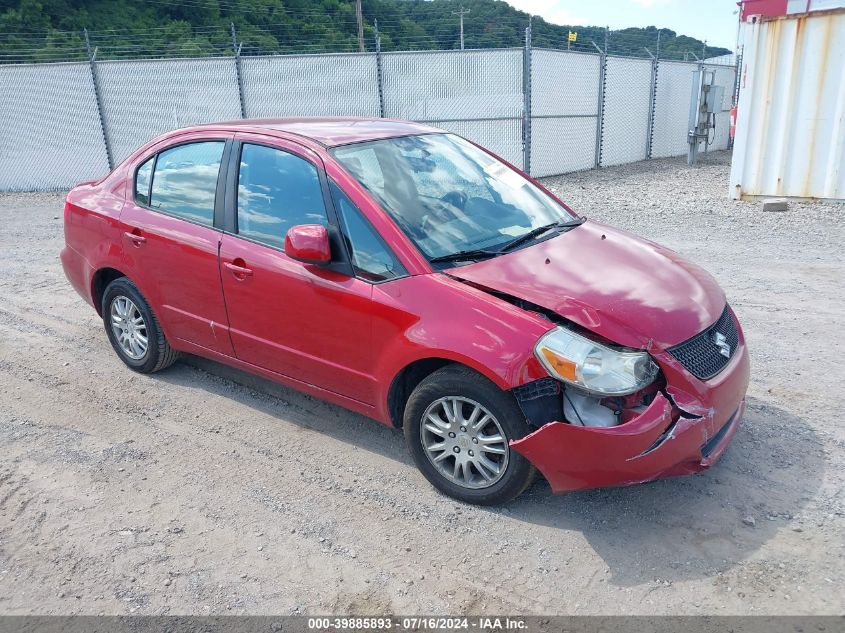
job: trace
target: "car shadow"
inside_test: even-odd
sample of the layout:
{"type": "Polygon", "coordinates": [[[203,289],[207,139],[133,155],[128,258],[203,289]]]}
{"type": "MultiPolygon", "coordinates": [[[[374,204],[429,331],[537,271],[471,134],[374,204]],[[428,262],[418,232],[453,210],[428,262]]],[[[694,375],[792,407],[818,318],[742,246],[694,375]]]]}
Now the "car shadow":
{"type": "Polygon", "coordinates": [[[153,374],[155,378],[169,383],[202,388],[217,395],[223,395],[227,398],[268,415],[282,418],[303,428],[315,431],[337,440],[413,467],[412,461],[406,450],[401,430],[388,427],[367,417],[259,376],[199,356],[185,355],[180,362],[164,372],[153,374]],[[208,375],[212,380],[197,380],[197,371],[208,375]]]}
{"type": "Polygon", "coordinates": [[[749,398],[741,427],[730,447],[714,467],[697,475],[666,479],[636,486],[583,491],[561,496],[552,495],[548,484],[543,480],[503,510],[508,515],[528,523],[580,532],[609,567],[611,585],[628,586],[657,581],[668,582],[713,576],[755,553],[780,530],[798,527],[794,520],[820,487],[825,465],[822,441],[804,420],[761,400],[749,398]]]}
{"type": "MultiPolygon", "coordinates": [[[[761,400],[749,398],[741,426],[731,446],[712,469],[693,476],[674,478],[633,486],[553,495],[547,483],[540,478],[527,492],[503,508],[480,508],[487,512],[549,529],[580,532],[609,568],[609,584],[631,586],[655,581],[670,582],[713,576],[750,557],[779,531],[789,527],[821,485],[825,462],[821,440],[804,420],[761,400]]],[[[159,379],[176,384],[199,386],[258,410],[412,467],[401,431],[381,425],[366,417],[242,371],[192,355],[186,358],[187,366],[154,375],[159,379]],[[208,373],[214,380],[197,380],[196,371],[208,373]]],[[[554,532],[550,532],[549,548],[555,547],[554,532]]],[[[443,496],[443,504],[455,503],[443,496]]]]}

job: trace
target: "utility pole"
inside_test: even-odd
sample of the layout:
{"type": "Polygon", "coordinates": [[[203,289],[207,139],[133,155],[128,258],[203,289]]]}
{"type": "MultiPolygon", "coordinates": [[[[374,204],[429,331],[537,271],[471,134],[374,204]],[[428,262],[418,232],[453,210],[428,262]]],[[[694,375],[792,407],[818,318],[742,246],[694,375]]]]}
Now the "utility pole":
{"type": "Polygon", "coordinates": [[[356,0],[356,11],[357,29],[359,48],[359,52],[365,52],[364,35],[363,25],[362,8],[362,0],[356,0]]]}
{"type": "Polygon", "coordinates": [[[706,51],[707,46],[707,42],[708,41],[704,40],[702,48],[702,59],[706,59],[707,58],[706,51]]]}
{"type": "Polygon", "coordinates": [[[460,11],[453,11],[452,14],[460,16],[460,46],[461,50],[464,50],[464,15],[470,13],[469,9],[464,10],[462,4],[460,7],[460,11]]]}

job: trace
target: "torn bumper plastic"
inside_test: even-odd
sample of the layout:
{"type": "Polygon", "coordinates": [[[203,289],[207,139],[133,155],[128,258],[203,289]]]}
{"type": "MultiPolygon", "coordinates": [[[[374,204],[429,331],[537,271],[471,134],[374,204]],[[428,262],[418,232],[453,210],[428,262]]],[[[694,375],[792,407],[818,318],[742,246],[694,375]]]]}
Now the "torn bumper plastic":
{"type": "Polygon", "coordinates": [[[666,477],[696,473],[710,467],[724,452],[738,429],[744,409],[744,400],[749,378],[749,363],[747,351],[743,342],[725,370],[709,381],[700,381],[688,374],[667,376],[670,382],[666,390],[669,396],[659,393],[648,407],[637,418],[616,427],[581,427],[562,422],[551,422],[522,439],[511,442],[512,448],[528,459],[548,480],[554,493],[617,485],[630,485],[666,477]]]}

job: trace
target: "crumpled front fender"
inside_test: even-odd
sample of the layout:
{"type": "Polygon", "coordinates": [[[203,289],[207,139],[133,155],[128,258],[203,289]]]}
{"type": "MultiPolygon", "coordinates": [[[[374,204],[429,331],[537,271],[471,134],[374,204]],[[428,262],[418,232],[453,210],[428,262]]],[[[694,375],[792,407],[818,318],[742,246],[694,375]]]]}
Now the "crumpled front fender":
{"type": "Polygon", "coordinates": [[[628,485],[656,479],[667,474],[690,457],[701,460],[700,446],[707,441],[708,430],[703,427],[696,433],[699,418],[681,417],[681,413],[662,393],[658,393],[653,401],[638,417],[626,424],[609,428],[575,426],[564,422],[551,422],[522,439],[511,442],[511,447],[535,465],[549,482],[554,492],[561,492],[615,485],[628,485]]]}
{"type": "Polygon", "coordinates": [[[690,474],[710,467],[724,452],[737,431],[744,409],[744,400],[749,378],[749,359],[743,339],[729,365],[717,376],[707,381],[696,381],[666,352],[656,354],[667,379],[666,392],[659,392],[651,403],[639,416],[619,426],[605,428],[576,426],[563,421],[551,422],[523,438],[510,443],[511,447],[531,462],[548,480],[555,493],[615,485],[629,485],[671,476],[690,474]]]}

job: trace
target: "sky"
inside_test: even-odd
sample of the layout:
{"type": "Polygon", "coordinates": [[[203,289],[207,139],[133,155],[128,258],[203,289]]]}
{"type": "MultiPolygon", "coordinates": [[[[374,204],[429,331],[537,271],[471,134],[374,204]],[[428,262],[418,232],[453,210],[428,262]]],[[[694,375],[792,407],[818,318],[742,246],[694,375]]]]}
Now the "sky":
{"type": "Polygon", "coordinates": [[[653,26],[670,29],[678,33],[707,41],[708,45],[725,47],[731,50],[735,48],[737,22],[738,16],[733,13],[737,10],[736,0],[505,0],[509,4],[523,11],[543,17],[546,21],[557,24],[608,26],[613,30],[631,27],[642,27],[653,26]]]}

